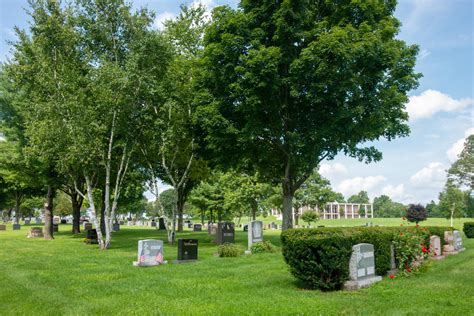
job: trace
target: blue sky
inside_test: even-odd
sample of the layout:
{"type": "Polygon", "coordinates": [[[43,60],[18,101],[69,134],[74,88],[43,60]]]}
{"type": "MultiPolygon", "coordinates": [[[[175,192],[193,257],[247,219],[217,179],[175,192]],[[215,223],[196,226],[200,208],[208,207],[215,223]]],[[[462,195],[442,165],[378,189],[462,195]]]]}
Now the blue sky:
{"type": "MultiPolygon", "coordinates": [[[[426,202],[436,200],[446,181],[446,170],[455,159],[462,148],[463,140],[470,134],[474,134],[473,58],[474,24],[473,20],[474,0],[400,0],[395,15],[403,24],[399,37],[410,44],[419,44],[421,50],[416,69],[424,75],[417,90],[411,92],[407,109],[410,115],[411,136],[390,142],[381,141],[374,144],[383,152],[384,159],[380,162],[367,165],[341,155],[321,165],[320,172],[330,180],[334,189],[343,193],[346,197],[363,189],[368,191],[370,197],[386,194],[403,203],[426,202]]],[[[23,9],[27,4],[27,0],[0,0],[0,60],[5,61],[9,53],[6,41],[13,40],[13,25],[28,28],[27,16],[23,9]]],[[[179,5],[184,2],[189,4],[193,1],[135,0],[134,6],[147,6],[157,13],[155,24],[159,28],[163,20],[171,18],[179,12],[179,5]]],[[[210,8],[224,4],[236,6],[239,1],[202,0],[210,8]]]]}

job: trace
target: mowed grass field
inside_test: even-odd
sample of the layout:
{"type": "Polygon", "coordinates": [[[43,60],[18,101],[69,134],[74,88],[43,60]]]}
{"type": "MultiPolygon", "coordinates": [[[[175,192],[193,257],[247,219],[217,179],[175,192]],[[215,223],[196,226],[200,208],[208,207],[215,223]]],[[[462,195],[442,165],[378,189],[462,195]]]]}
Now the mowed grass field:
{"type": "MultiPolygon", "coordinates": [[[[272,254],[244,255],[237,258],[220,258],[213,255],[218,249],[207,232],[186,232],[178,234],[178,238],[199,238],[199,261],[195,263],[166,265],[144,268],[133,267],[132,263],[137,257],[137,242],[141,239],[166,239],[165,233],[146,227],[123,227],[120,232],[114,233],[112,249],[100,251],[97,245],[87,245],[83,243],[84,235],[74,236],[70,234],[70,225],[60,225],[60,232],[55,235],[55,241],[25,238],[29,227],[24,225],[20,231],[12,231],[8,224],[7,231],[0,231],[0,315],[112,315],[116,314],[165,315],[466,315],[474,315],[474,239],[464,239],[465,252],[438,262],[428,262],[427,271],[407,278],[384,279],[371,287],[355,292],[342,291],[326,293],[302,289],[289,272],[280,252],[272,254]]],[[[319,221],[317,225],[361,225],[367,221],[363,220],[319,221]]],[[[177,246],[164,245],[165,259],[170,262],[177,257],[177,246]]],[[[263,234],[265,238],[280,248],[279,232],[266,230],[263,234]]],[[[236,241],[243,253],[247,244],[247,234],[237,229],[236,241]]],[[[372,219],[373,223],[379,225],[401,225],[402,219],[372,219]]],[[[431,219],[421,225],[449,225],[445,219],[431,219]]],[[[460,229],[463,221],[457,220],[455,224],[460,229]]]]}

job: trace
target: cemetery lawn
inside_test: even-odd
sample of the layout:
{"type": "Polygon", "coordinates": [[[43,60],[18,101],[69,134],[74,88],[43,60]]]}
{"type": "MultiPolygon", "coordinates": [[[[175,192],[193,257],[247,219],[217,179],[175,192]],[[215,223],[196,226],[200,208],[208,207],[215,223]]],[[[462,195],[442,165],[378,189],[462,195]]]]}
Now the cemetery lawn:
{"type": "MultiPolygon", "coordinates": [[[[132,263],[137,257],[137,240],[142,239],[166,239],[164,233],[151,228],[122,226],[122,231],[114,233],[112,249],[101,252],[96,245],[83,244],[84,235],[71,236],[69,225],[61,225],[54,241],[25,238],[29,227],[23,225],[20,231],[13,231],[9,224],[6,231],[0,231],[0,315],[20,314],[39,315],[73,314],[78,315],[102,314],[189,315],[273,315],[288,314],[311,315],[355,315],[472,315],[474,304],[474,239],[463,239],[467,251],[438,262],[430,262],[426,272],[406,278],[398,277],[391,279],[384,277],[382,281],[369,288],[354,292],[333,292],[327,293],[302,289],[289,272],[280,253],[243,256],[236,258],[218,258],[213,255],[217,249],[206,232],[187,232],[178,234],[178,238],[199,238],[199,262],[193,263],[142,268],[133,267],[132,263]]],[[[177,246],[165,245],[164,256],[169,262],[176,259],[177,246]]],[[[279,232],[265,230],[264,237],[280,247],[279,232]]],[[[247,242],[246,232],[237,231],[236,242],[243,251],[247,242]]],[[[456,225],[460,227],[461,222],[457,220],[456,225]]]]}

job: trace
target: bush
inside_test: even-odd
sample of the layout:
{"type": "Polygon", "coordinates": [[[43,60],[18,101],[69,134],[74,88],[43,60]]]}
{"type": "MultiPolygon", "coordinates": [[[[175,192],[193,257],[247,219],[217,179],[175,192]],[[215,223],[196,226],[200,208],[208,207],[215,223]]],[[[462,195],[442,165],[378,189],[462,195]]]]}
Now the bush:
{"type": "Polygon", "coordinates": [[[408,230],[400,233],[394,237],[394,241],[396,257],[396,260],[398,264],[398,269],[405,274],[419,270],[424,260],[428,258],[430,250],[428,248],[425,243],[426,237],[423,231],[419,230],[408,230]]]}
{"type": "MultiPolygon", "coordinates": [[[[360,243],[371,243],[374,247],[376,275],[385,275],[390,269],[391,256],[390,245],[402,233],[417,235],[417,244],[429,245],[429,239],[431,235],[439,235],[443,241],[444,231],[454,229],[450,227],[403,227],[353,227],[347,228],[343,227],[331,228],[303,229],[291,229],[283,232],[281,238],[283,245],[282,251],[286,262],[290,266],[290,270],[294,276],[301,280],[310,288],[318,288],[324,290],[334,290],[341,286],[348,274],[349,260],[353,245],[360,243]],[[320,285],[325,278],[330,279],[331,275],[336,272],[342,274],[327,285],[320,285]],[[321,242],[326,250],[331,249],[337,253],[321,253],[321,242]],[[335,265],[336,259],[330,255],[346,261],[342,266],[335,265]],[[329,266],[327,275],[318,276],[323,267],[329,266]],[[345,258],[344,250],[347,246],[350,254],[345,258]],[[340,245],[330,244],[335,240],[341,241],[340,245]],[[331,240],[324,243],[318,240],[331,240]],[[335,264],[333,268],[330,264],[335,264]],[[310,248],[307,244],[311,244],[310,248]]],[[[406,255],[400,251],[401,256],[406,255]]],[[[421,253],[421,248],[416,251],[421,253]]]]}
{"type": "Polygon", "coordinates": [[[340,289],[348,278],[349,274],[349,261],[352,251],[352,240],[346,237],[337,235],[325,237],[303,233],[299,234],[299,230],[292,229],[282,232],[281,237],[283,245],[283,254],[285,261],[290,266],[290,271],[295,277],[303,282],[306,287],[313,289],[319,289],[325,291],[335,290],[340,289]]]}
{"type": "Polygon", "coordinates": [[[420,204],[414,205],[415,204],[410,204],[407,210],[406,215],[407,220],[411,222],[415,222],[417,224],[421,221],[426,220],[427,216],[427,211],[425,207],[420,204]]]}
{"type": "Polygon", "coordinates": [[[309,210],[302,214],[302,219],[303,221],[308,223],[308,225],[311,225],[311,222],[315,222],[319,220],[319,216],[318,215],[315,211],[309,210]]]}
{"type": "Polygon", "coordinates": [[[252,253],[256,254],[257,253],[271,253],[275,252],[275,248],[270,242],[266,241],[262,241],[262,242],[253,243],[250,249],[252,253]]]}
{"type": "Polygon", "coordinates": [[[474,238],[474,222],[465,222],[463,228],[463,230],[467,238],[474,238]]]}
{"type": "Polygon", "coordinates": [[[218,251],[219,257],[235,257],[239,256],[240,251],[238,247],[234,244],[230,243],[225,243],[223,244],[218,246],[218,251]]]}

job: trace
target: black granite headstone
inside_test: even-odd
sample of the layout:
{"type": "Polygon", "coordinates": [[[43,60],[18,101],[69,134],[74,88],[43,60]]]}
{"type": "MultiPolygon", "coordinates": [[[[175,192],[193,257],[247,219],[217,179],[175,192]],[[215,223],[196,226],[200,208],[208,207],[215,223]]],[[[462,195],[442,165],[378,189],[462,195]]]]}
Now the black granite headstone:
{"type": "Polygon", "coordinates": [[[246,232],[248,231],[248,224],[244,224],[243,227],[243,231],[246,232]]]}
{"type": "Polygon", "coordinates": [[[20,230],[21,226],[20,224],[15,224],[17,223],[13,224],[13,230],[20,230]]]}
{"type": "Polygon", "coordinates": [[[95,229],[88,229],[86,232],[86,238],[88,243],[98,243],[98,239],[97,230],[95,229]]]}
{"type": "Polygon", "coordinates": [[[216,242],[219,244],[230,243],[234,243],[235,235],[235,224],[231,222],[219,222],[218,225],[217,229],[216,242]]]}
{"type": "Polygon", "coordinates": [[[161,230],[166,230],[166,228],[164,218],[159,218],[159,225],[158,229],[161,230]]]}
{"type": "Polygon", "coordinates": [[[65,219],[61,219],[61,224],[67,224],[67,220],[65,219]]]}
{"type": "Polygon", "coordinates": [[[198,258],[198,240],[196,239],[178,239],[178,254],[177,259],[180,260],[197,260],[198,258]]]}
{"type": "Polygon", "coordinates": [[[157,225],[157,224],[153,219],[151,222],[151,227],[156,227],[157,225]]]}
{"type": "Polygon", "coordinates": [[[53,224],[53,232],[58,232],[59,230],[59,225],[57,224],[53,224]]]}
{"type": "Polygon", "coordinates": [[[200,224],[194,224],[193,229],[193,231],[202,231],[202,225],[200,224]]]}

